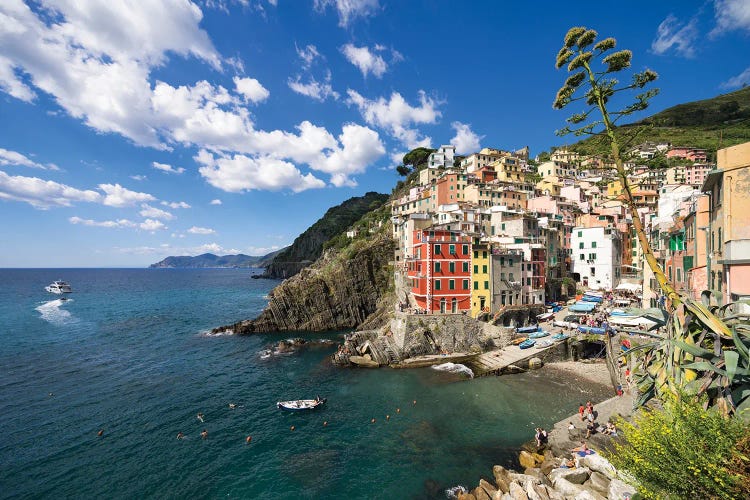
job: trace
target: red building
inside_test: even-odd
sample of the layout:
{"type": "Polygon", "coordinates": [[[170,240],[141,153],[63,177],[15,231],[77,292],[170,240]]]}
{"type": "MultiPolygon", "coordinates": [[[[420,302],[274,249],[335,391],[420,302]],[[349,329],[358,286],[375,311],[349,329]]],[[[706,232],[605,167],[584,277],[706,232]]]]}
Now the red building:
{"type": "Polygon", "coordinates": [[[471,237],[461,236],[460,232],[442,228],[433,227],[414,231],[413,257],[408,262],[408,276],[411,281],[411,292],[418,306],[428,313],[457,313],[471,310],[471,237]]]}

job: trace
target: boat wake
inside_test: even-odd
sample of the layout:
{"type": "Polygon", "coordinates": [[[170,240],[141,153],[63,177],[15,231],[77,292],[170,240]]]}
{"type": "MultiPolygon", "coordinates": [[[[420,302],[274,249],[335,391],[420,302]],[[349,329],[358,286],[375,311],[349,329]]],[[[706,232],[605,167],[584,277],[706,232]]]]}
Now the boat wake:
{"type": "Polygon", "coordinates": [[[432,368],[439,371],[443,371],[451,373],[462,373],[466,375],[470,378],[474,378],[474,374],[472,370],[466,366],[462,364],[458,364],[449,362],[438,365],[432,366],[432,368]]]}
{"type": "Polygon", "coordinates": [[[39,312],[42,319],[50,323],[59,325],[71,323],[75,319],[70,312],[60,307],[72,301],[72,299],[58,299],[49,301],[42,304],[34,309],[39,312]]]}

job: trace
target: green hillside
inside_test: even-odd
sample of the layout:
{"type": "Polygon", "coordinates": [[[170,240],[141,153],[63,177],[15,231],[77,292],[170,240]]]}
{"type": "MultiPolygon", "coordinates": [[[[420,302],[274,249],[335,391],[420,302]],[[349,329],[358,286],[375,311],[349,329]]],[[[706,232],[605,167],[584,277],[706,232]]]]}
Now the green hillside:
{"type": "MultiPolygon", "coordinates": [[[[712,155],[718,149],[750,141],[750,86],[736,91],[709,99],[676,105],[634,124],[629,124],[618,128],[618,135],[623,143],[633,146],[646,141],[669,142],[676,146],[692,146],[707,149],[712,155]]],[[[583,154],[607,154],[609,147],[601,136],[593,136],[568,147],[583,154]]]]}

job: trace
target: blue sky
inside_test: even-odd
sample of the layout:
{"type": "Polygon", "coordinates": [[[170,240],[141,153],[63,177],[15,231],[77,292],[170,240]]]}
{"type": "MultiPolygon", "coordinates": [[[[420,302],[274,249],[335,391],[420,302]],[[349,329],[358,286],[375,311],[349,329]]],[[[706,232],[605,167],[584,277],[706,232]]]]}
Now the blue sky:
{"type": "Polygon", "coordinates": [[[389,192],[398,178],[393,169],[402,154],[417,145],[456,144],[464,154],[485,146],[509,149],[530,146],[533,154],[565,142],[554,135],[567,115],[550,107],[565,74],[554,69],[554,59],[567,28],[581,24],[618,39],[619,46],[634,51],[633,67],[658,71],[661,91],[648,113],[682,102],[710,97],[750,83],[750,0],[652,2],[575,2],[562,9],[557,2],[339,0],[181,0],[110,2],[87,0],[3,0],[0,11],[0,267],[144,266],[170,255],[243,252],[257,256],[288,244],[331,206],[368,191],[389,192]]]}

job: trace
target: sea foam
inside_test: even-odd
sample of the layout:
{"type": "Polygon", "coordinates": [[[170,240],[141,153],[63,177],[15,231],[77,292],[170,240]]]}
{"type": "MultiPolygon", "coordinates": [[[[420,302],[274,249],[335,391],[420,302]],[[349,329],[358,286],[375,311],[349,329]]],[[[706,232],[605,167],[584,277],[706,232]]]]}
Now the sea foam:
{"type": "Polygon", "coordinates": [[[474,374],[472,370],[466,366],[462,364],[458,364],[449,362],[438,365],[432,366],[433,369],[453,373],[461,373],[466,374],[469,378],[473,378],[474,374]]]}
{"type": "Polygon", "coordinates": [[[42,304],[34,309],[40,313],[42,319],[53,324],[65,324],[70,323],[73,319],[72,313],[60,307],[72,301],[71,299],[64,300],[60,299],[56,299],[42,304]]]}

